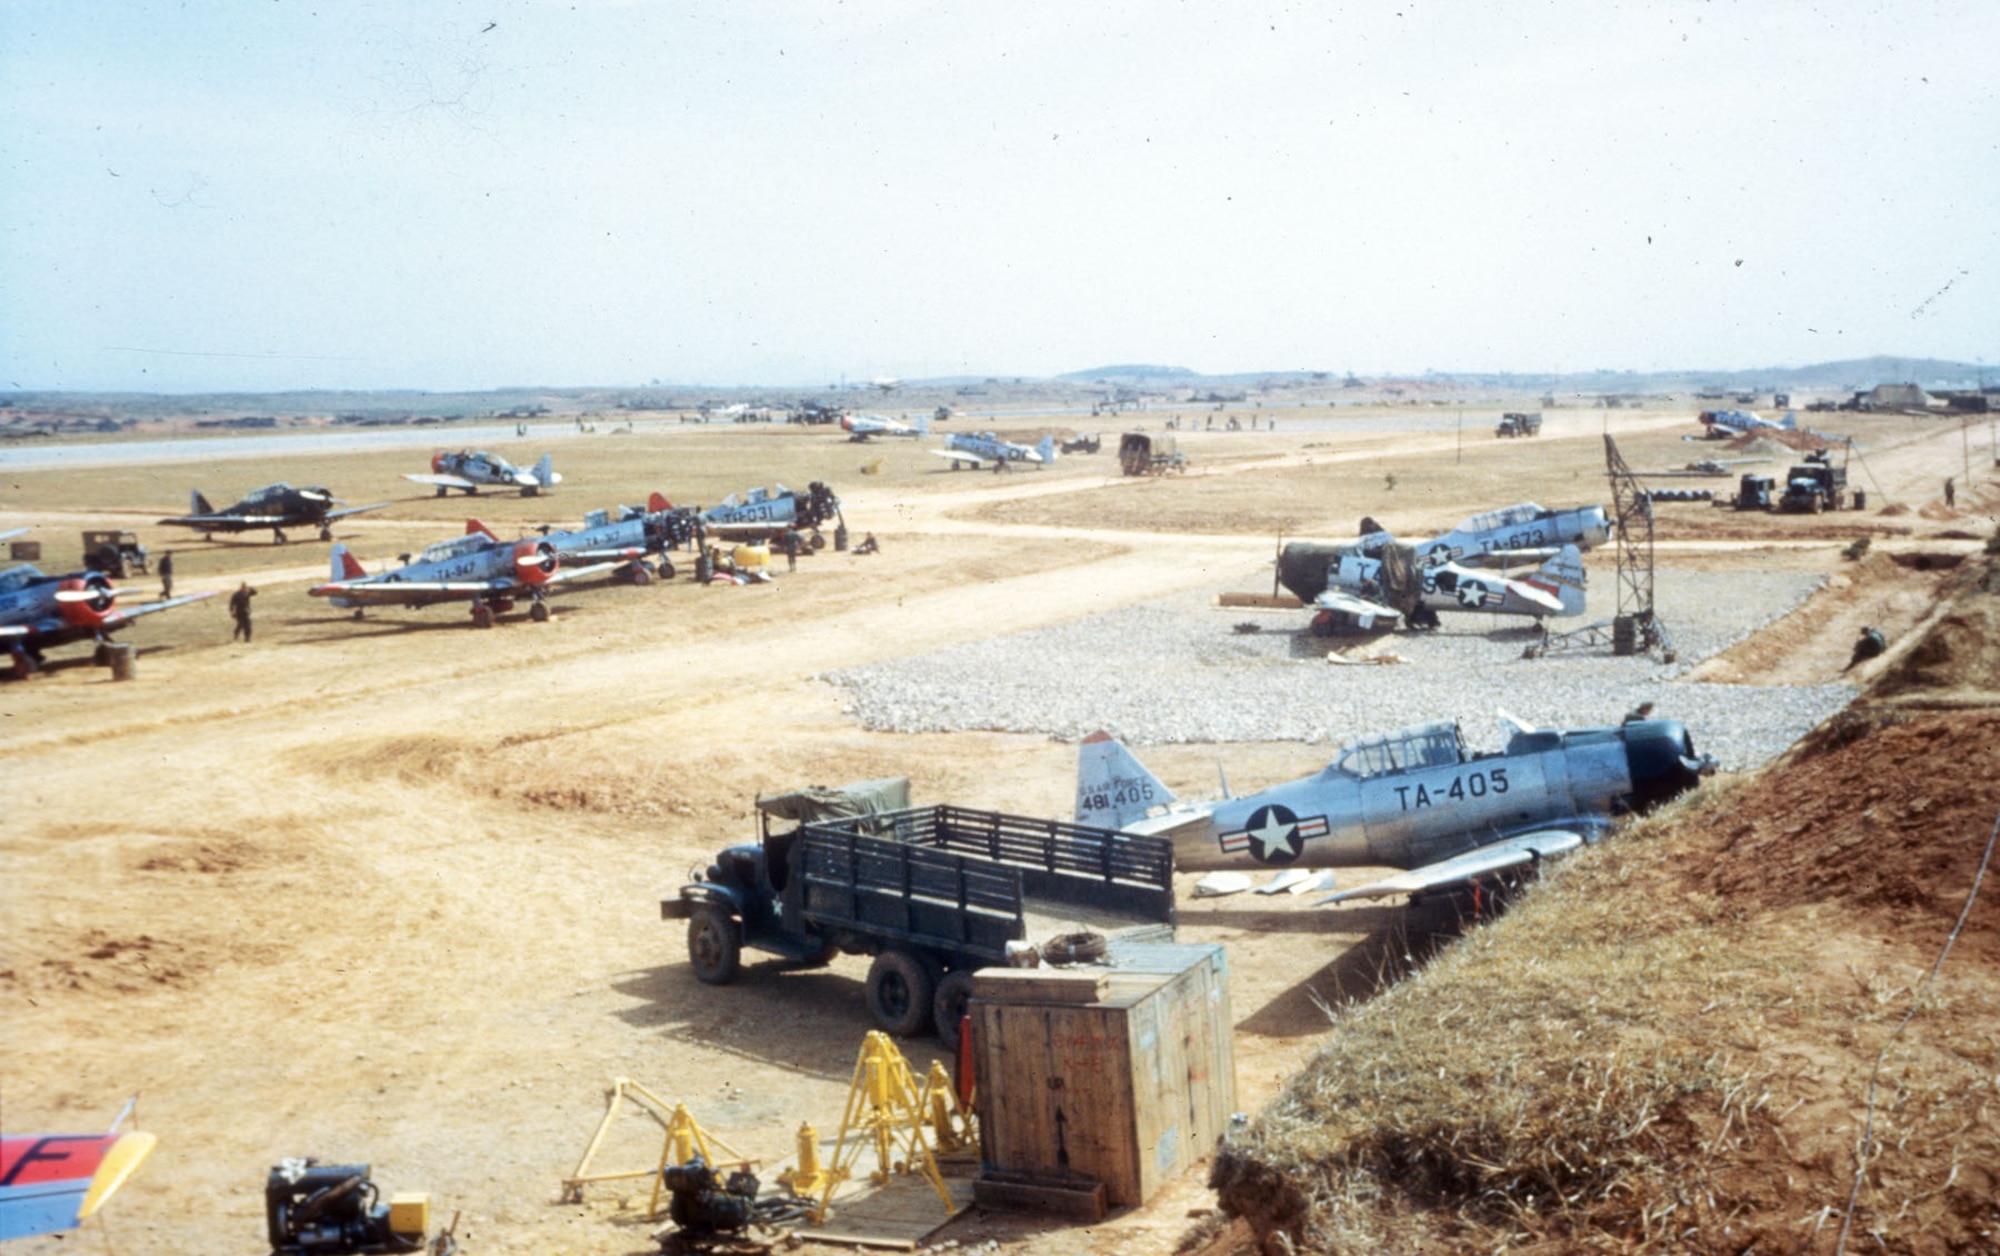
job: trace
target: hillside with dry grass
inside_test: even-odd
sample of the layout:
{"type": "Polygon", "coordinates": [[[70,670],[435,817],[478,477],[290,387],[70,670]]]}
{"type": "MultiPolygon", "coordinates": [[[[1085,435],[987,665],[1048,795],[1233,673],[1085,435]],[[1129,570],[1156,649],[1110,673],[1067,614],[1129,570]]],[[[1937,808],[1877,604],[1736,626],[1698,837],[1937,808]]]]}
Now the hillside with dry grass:
{"type": "Polygon", "coordinates": [[[1612,1251],[1827,1252],[1844,1250],[1926,1253],[2000,1252],[2000,870],[1972,894],[2000,814],[2000,570],[1990,556],[1966,565],[1946,590],[1948,609],[1855,706],[1757,777],[1714,783],[1549,874],[1501,919],[1474,925],[1418,973],[1373,1001],[1339,1008],[1330,1044],[1218,1158],[1213,1176],[1225,1214],[1189,1245],[1208,1252],[1525,1252],[1612,1251]]]}

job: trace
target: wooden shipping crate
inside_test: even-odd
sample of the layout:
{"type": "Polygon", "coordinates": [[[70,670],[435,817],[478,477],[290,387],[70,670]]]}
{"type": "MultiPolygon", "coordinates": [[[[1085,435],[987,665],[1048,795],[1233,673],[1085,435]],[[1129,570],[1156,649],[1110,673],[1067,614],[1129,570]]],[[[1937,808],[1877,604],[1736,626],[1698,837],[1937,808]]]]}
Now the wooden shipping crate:
{"type": "Polygon", "coordinates": [[[1104,993],[1095,1003],[1064,1002],[1036,997],[1033,989],[998,994],[998,983],[976,984],[972,1005],[983,1165],[987,1172],[1060,1180],[1084,1177],[1101,1181],[1112,1206],[1140,1205],[1163,1185],[1212,1152],[1235,1109],[1232,1019],[1226,983],[1226,956],[1220,945],[1122,944],[1114,941],[1104,965],[1066,971],[1102,974],[1104,993]]]}

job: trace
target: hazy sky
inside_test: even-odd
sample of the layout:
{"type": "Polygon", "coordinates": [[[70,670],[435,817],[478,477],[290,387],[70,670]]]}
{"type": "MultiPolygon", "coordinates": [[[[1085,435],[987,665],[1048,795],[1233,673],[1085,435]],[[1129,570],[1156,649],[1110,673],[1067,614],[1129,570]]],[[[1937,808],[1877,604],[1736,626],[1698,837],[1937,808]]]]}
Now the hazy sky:
{"type": "Polygon", "coordinates": [[[821,385],[844,377],[1048,374],[1127,361],[1234,370],[1555,370],[1792,365],[1879,352],[1993,361],[2000,343],[2000,3],[1851,3],[1122,3],[489,1],[0,2],[0,387],[165,390],[683,383],[821,385]]]}

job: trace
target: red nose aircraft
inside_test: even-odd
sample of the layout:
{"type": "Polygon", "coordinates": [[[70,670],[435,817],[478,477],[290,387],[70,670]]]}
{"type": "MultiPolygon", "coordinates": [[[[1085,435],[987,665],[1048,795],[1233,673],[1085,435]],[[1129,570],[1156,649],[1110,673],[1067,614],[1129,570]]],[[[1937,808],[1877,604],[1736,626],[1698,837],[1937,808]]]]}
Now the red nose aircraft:
{"type": "Polygon", "coordinates": [[[428,546],[417,558],[395,569],[370,576],[344,545],[336,544],[331,553],[331,581],[308,590],[311,596],[328,598],[333,605],[354,608],[357,619],[369,606],[405,606],[418,608],[442,602],[469,601],[472,624],[491,628],[495,615],[511,610],[519,599],[530,599],[529,618],[541,623],[550,617],[544,598],[563,582],[605,574],[621,564],[605,562],[563,569],[557,547],[545,538],[503,542],[477,520],[467,520],[465,535],[428,546]]]}
{"type": "Polygon", "coordinates": [[[212,591],[121,608],[116,604],[120,593],[102,573],[87,571],[48,576],[29,564],[0,573],[0,640],[12,656],[13,675],[23,679],[41,666],[46,649],[82,640],[104,641],[138,617],[216,596],[212,591]]]}

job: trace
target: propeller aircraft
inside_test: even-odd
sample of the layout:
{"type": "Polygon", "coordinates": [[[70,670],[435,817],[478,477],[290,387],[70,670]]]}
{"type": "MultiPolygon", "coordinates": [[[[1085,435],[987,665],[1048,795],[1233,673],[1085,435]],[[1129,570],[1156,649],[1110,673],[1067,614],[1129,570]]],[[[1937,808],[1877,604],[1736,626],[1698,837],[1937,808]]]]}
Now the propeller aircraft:
{"type": "Polygon", "coordinates": [[[1342,891],[1321,902],[1426,893],[1492,878],[1599,839],[1620,815],[1645,812],[1695,786],[1714,764],[1697,755],[1686,728],[1670,720],[1629,720],[1619,726],[1562,730],[1535,729],[1503,713],[1503,750],[1472,754],[1456,721],[1439,721],[1360,738],[1342,748],[1322,772],[1236,799],[1184,804],[1121,743],[1100,731],[1079,746],[1076,822],[1172,839],[1177,871],[1397,867],[1403,874],[1342,891]]]}
{"type": "Polygon", "coordinates": [[[218,512],[198,489],[192,492],[190,513],[186,516],[161,519],[159,525],[188,527],[202,533],[207,540],[216,532],[230,533],[271,528],[276,545],[286,543],[285,528],[317,526],[320,541],[331,541],[331,523],[338,518],[383,508],[391,503],[381,502],[366,506],[331,509],[342,504],[324,487],[295,487],[281,481],[255,490],[233,505],[218,512]]]}
{"type": "Polygon", "coordinates": [[[645,507],[621,506],[616,521],[604,509],[587,513],[582,530],[545,532],[544,539],[554,546],[564,566],[604,562],[620,564],[634,584],[646,584],[652,576],[643,560],[649,555],[659,554],[660,575],[670,579],[675,572],[666,551],[689,543],[695,534],[693,510],[673,507],[660,493],[654,492],[645,507]]]}
{"type": "Polygon", "coordinates": [[[1796,412],[1788,412],[1782,421],[1767,420],[1748,410],[1733,409],[1724,411],[1700,411],[1698,418],[1704,428],[1703,439],[1730,439],[1757,430],[1792,431],[1797,429],[1796,412]]]}
{"type": "Polygon", "coordinates": [[[310,596],[327,598],[335,607],[354,608],[356,619],[370,606],[407,606],[418,609],[442,602],[469,601],[473,626],[490,629],[496,615],[510,611],[522,597],[530,600],[529,619],[542,623],[550,617],[544,598],[562,583],[607,573],[620,564],[607,562],[563,569],[557,547],[544,537],[502,542],[478,520],[468,520],[465,535],[428,546],[415,560],[392,570],[370,575],[344,545],[336,545],[331,554],[331,580],[308,590],[310,596]]]}
{"type": "Polygon", "coordinates": [[[944,448],[930,451],[935,455],[950,460],[953,471],[965,463],[976,469],[983,463],[994,463],[996,468],[1010,462],[1023,462],[1043,466],[1051,465],[1057,456],[1053,435],[1046,436],[1034,447],[1003,440],[991,432],[965,434],[953,433],[947,436],[944,448]]]}
{"type": "Polygon", "coordinates": [[[156,1135],[139,1131],[117,1132],[134,1105],[130,1102],[105,1134],[9,1135],[0,1138],[0,1241],[57,1233],[81,1226],[135,1172],[157,1144],[156,1135]]]}
{"type": "Polygon", "coordinates": [[[841,503],[829,486],[815,480],[804,494],[778,484],[767,490],[761,486],[749,489],[740,499],[734,493],[700,515],[703,533],[739,540],[779,540],[788,532],[810,531],[810,547],[816,551],[826,544],[819,528],[827,521],[839,518],[841,503]]]}
{"type": "Polygon", "coordinates": [[[100,572],[86,571],[47,576],[31,565],[21,565],[0,573],[0,641],[12,655],[13,675],[23,679],[42,665],[44,650],[85,639],[101,643],[140,617],[217,596],[212,591],[121,608],[115,602],[124,591],[113,587],[109,578],[100,572]]]}
{"type": "Polygon", "coordinates": [[[852,415],[844,414],[840,419],[841,427],[850,434],[850,441],[864,442],[876,436],[924,437],[930,434],[931,416],[922,416],[914,424],[882,415],[868,414],[852,415]]]}
{"type": "Polygon", "coordinates": [[[457,489],[475,496],[481,487],[518,487],[522,496],[531,497],[561,481],[562,476],[552,469],[552,456],[545,453],[532,468],[519,468],[485,451],[463,450],[455,453],[439,452],[432,457],[430,474],[404,473],[404,479],[435,486],[439,497],[446,496],[449,490],[457,489]]]}

